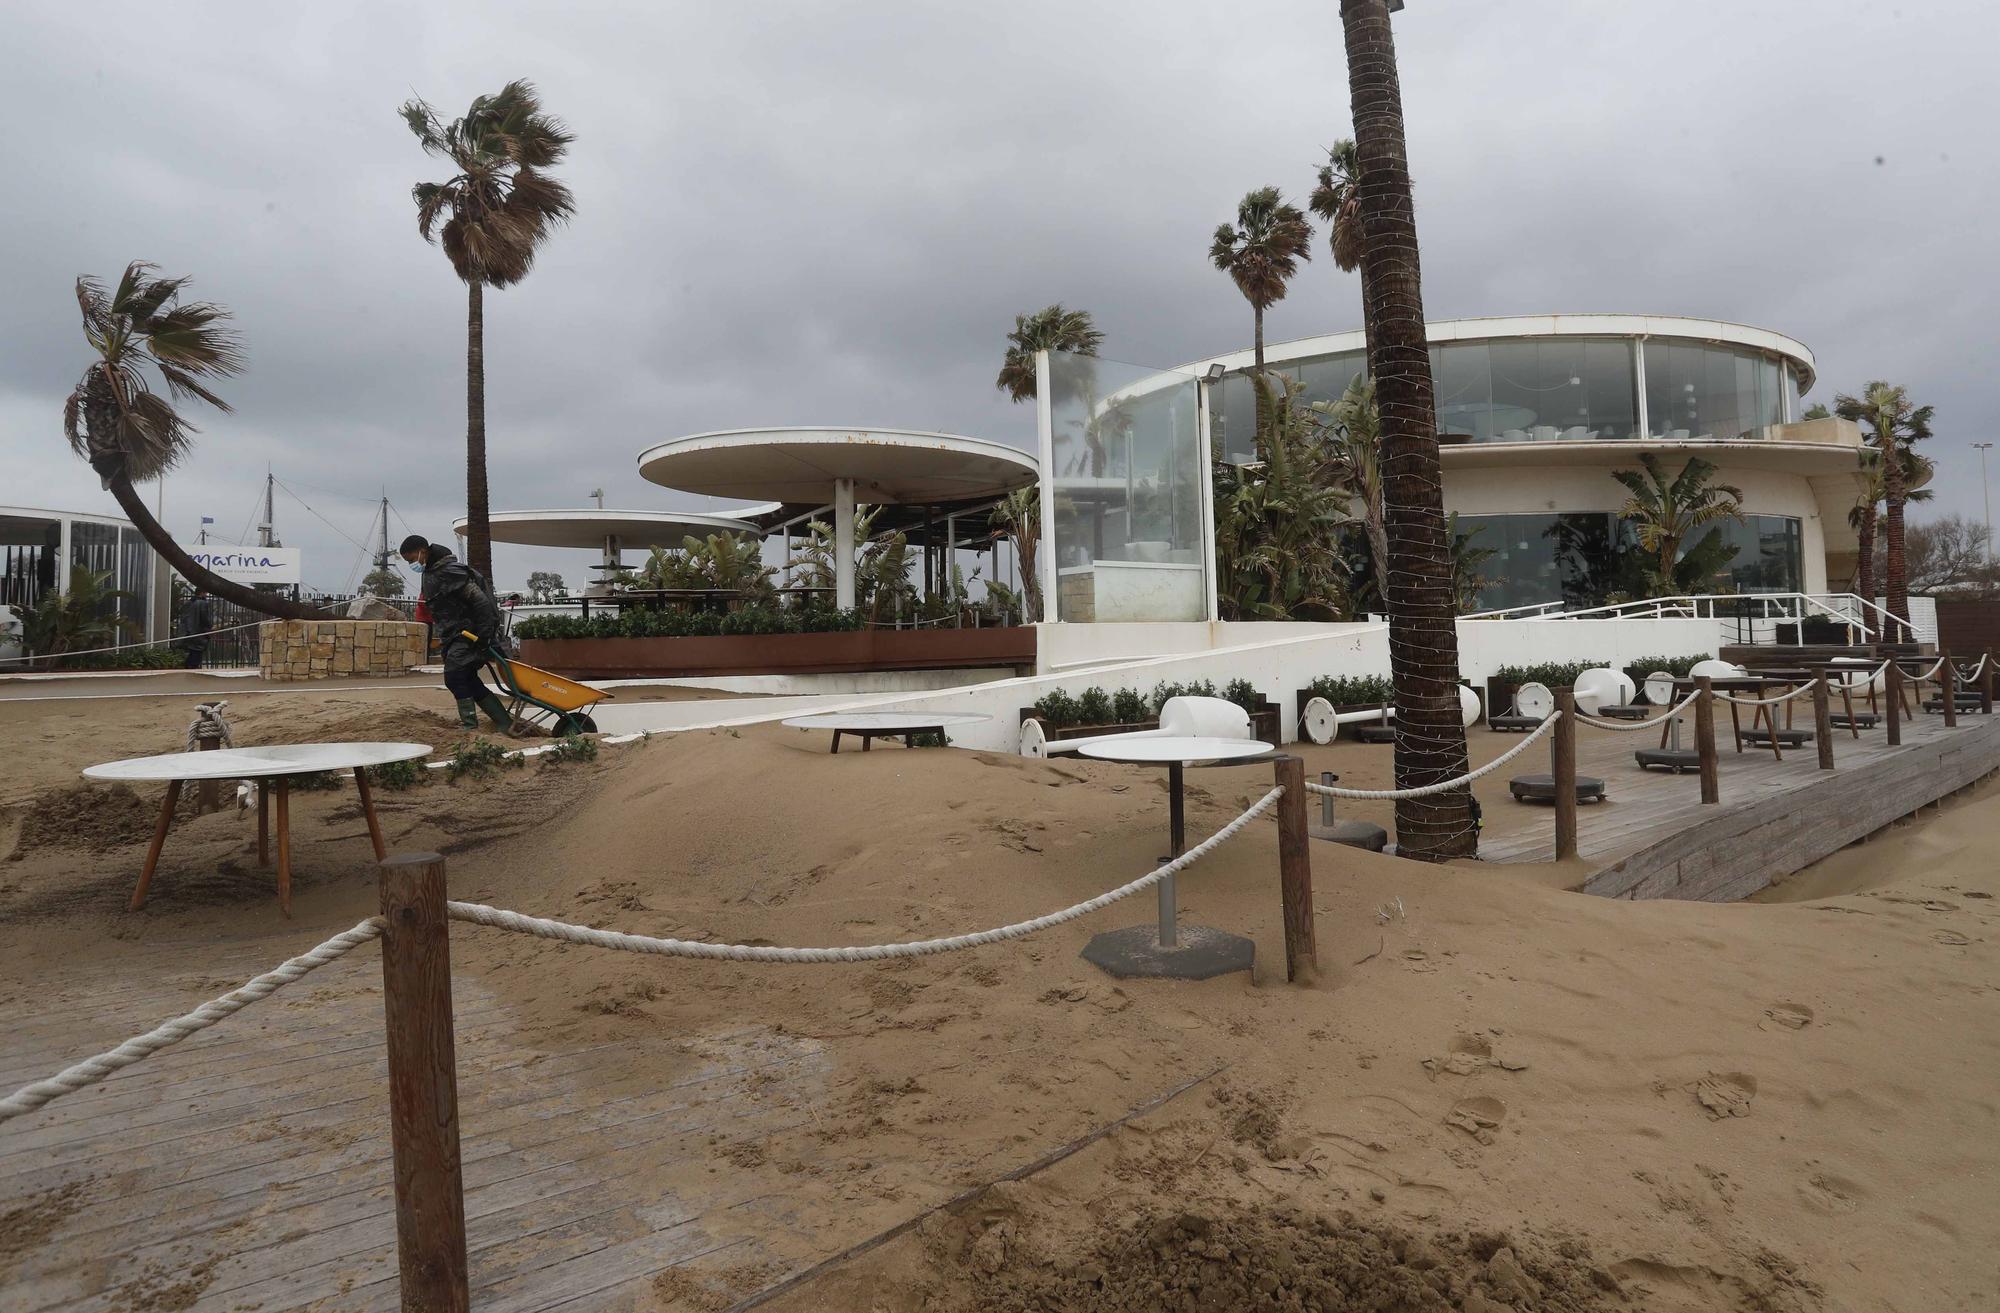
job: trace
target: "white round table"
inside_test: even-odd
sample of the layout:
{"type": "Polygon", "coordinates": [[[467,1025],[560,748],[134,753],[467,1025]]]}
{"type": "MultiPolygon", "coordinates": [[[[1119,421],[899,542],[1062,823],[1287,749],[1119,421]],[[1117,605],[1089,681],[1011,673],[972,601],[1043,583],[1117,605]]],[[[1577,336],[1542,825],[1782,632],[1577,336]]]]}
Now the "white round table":
{"type": "Polygon", "coordinates": [[[947,727],[988,722],[992,716],[982,713],[831,712],[799,716],[785,719],[781,723],[788,727],[832,731],[831,752],[838,753],[843,735],[860,737],[865,752],[870,750],[874,737],[903,737],[906,743],[917,733],[943,733],[947,727]]]}
{"type": "Polygon", "coordinates": [[[429,745],[400,742],[363,742],[238,747],[126,759],[90,766],[81,773],[91,780],[131,783],[166,782],[168,792],[129,908],[136,911],[143,905],[185,782],[243,778],[258,782],[257,864],[269,865],[269,796],[275,790],[277,805],[277,888],[282,911],[290,913],[289,776],[340,770],[353,771],[376,858],[386,860],[387,852],[365,771],[368,767],[427,757],[433,749],[429,745]]]}
{"type": "MultiPolygon", "coordinates": [[[[1170,839],[1169,861],[1184,854],[1185,846],[1184,769],[1189,765],[1235,762],[1267,757],[1275,751],[1269,744],[1255,740],[1187,736],[1140,738],[1087,744],[1077,750],[1079,755],[1106,761],[1133,764],[1165,764],[1169,769],[1170,839]]],[[[1175,880],[1171,875],[1159,882],[1158,946],[1165,949],[1177,947],[1178,937],[1175,880]]]]}

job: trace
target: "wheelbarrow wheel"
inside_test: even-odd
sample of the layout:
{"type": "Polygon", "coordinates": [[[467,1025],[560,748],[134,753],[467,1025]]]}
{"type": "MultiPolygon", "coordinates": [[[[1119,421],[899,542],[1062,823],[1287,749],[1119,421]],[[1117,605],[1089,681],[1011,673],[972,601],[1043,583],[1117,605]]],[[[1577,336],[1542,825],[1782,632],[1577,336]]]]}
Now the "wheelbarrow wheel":
{"type": "Polygon", "coordinates": [[[598,732],[594,718],[583,712],[572,712],[564,715],[559,721],[557,727],[558,736],[574,735],[598,732]]]}

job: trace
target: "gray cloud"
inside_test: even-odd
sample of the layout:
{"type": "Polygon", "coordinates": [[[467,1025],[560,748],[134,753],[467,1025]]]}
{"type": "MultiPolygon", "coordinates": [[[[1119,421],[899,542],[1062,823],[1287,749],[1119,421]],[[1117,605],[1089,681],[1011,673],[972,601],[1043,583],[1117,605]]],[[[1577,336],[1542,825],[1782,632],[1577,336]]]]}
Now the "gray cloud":
{"type": "MultiPolygon", "coordinates": [[[[233,536],[248,512],[266,462],[347,533],[360,535],[382,486],[408,519],[439,536],[462,501],[464,291],[415,232],[408,186],[436,174],[393,113],[414,92],[450,113],[511,76],[531,76],[580,136],[565,174],[582,207],[523,286],[488,296],[489,422],[496,507],[579,503],[594,485],[627,506],[695,505],[637,479],[637,450],[679,432],[762,423],[859,423],[952,429],[1027,444],[1032,420],[990,386],[1011,315],[1057,299],[1095,311],[1112,357],[1162,366],[1247,343],[1249,311],[1204,258],[1207,235],[1248,188],[1272,182],[1299,197],[1322,150],[1349,122],[1336,6],[1143,4],[969,6],[759,3],[660,7],[419,6],[31,6],[13,9],[0,75],[36,121],[2,145],[0,424],[10,501],[103,510],[110,502],[60,442],[57,409],[84,360],[67,284],[148,257],[236,309],[252,369],[227,390],[238,413],[204,417],[200,454],[167,483],[168,520],[181,532],[209,513],[233,536]]],[[[1807,341],[1821,360],[1820,399],[1878,376],[1904,381],[1939,408],[1940,509],[1978,513],[1977,459],[1966,445],[1995,431],[1986,291],[2000,267],[1984,222],[2000,201],[1985,67],[2000,21],[1974,0],[1889,9],[1845,0],[1611,6],[1578,0],[1415,0],[1397,21],[1432,316],[1603,309],[1694,314],[1766,325],[1807,341]]],[[[1321,253],[1270,318],[1276,338],[1355,327],[1357,288],[1321,253]]],[[[355,548],[283,499],[279,520],[320,586],[344,584],[355,548]]],[[[501,550],[503,577],[546,563],[582,576],[583,557],[501,550]]]]}

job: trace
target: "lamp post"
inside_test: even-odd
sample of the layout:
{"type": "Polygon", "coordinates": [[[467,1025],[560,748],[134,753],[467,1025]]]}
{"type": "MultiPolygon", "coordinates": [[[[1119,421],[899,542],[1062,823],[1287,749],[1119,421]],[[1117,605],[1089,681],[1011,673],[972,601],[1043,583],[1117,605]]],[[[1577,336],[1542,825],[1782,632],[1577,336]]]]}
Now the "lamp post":
{"type": "Polygon", "coordinates": [[[1982,476],[1982,489],[1985,517],[1985,558],[1989,567],[1993,564],[1992,524],[1990,486],[1987,476],[1987,453],[1993,446],[1992,441],[1972,444],[1981,454],[1982,476]]]}

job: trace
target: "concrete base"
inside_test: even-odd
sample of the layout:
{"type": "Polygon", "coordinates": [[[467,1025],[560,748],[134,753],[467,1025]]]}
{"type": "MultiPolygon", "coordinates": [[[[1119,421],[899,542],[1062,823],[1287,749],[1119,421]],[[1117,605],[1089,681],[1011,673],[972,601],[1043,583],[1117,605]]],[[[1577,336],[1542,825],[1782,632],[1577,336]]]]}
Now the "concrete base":
{"type": "MultiPolygon", "coordinates": [[[[1548,774],[1529,774],[1511,778],[1509,785],[1510,792],[1516,801],[1540,801],[1553,802],[1556,792],[1554,778],[1548,774]]],[[[1600,778],[1578,775],[1575,780],[1575,792],[1578,801],[1604,801],[1606,796],[1605,782],[1600,778]]]]}
{"type": "Polygon", "coordinates": [[[1669,770],[1676,774],[1698,770],[1700,765],[1699,751],[1691,749],[1660,749],[1649,748],[1637,750],[1634,755],[1638,765],[1643,768],[1657,768],[1669,770]]]}
{"type": "Polygon", "coordinates": [[[1308,832],[1311,838],[1365,849],[1381,853],[1388,844],[1388,833],[1383,826],[1361,821],[1336,821],[1330,827],[1316,822],[1309,825],[1308,832]]]}
{"type": "Polygon", "coordinates": [[[1254,941],[1207,926],[1181,926],[1178,930],[1178,947],[1164,948],[1158,942],[1158,926],[1150,924],[1101,933],[1090,940],[1079,956],[1118,979],[1147,977],[1200,980],[1253,968],[1254,941]]]}
{"type": "Polygon", "coordinates": [[[1355,738],[1358,742],[1370,744],[1392,744],[1395,740],[1395,729],[1392,725],[1374,724],[1360,724],[1353,732],[1355,738]]]}

